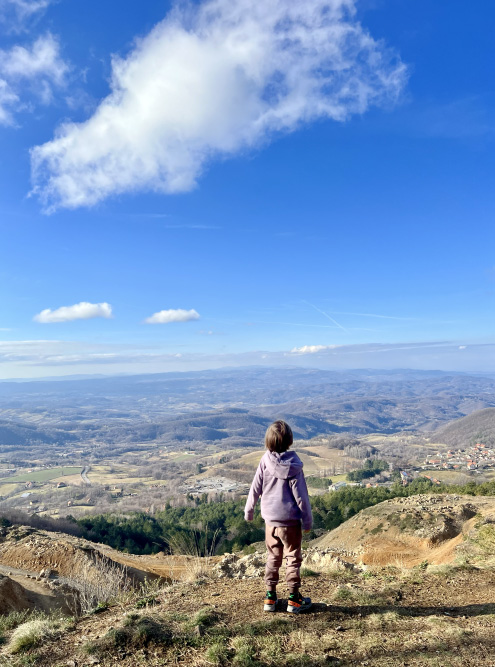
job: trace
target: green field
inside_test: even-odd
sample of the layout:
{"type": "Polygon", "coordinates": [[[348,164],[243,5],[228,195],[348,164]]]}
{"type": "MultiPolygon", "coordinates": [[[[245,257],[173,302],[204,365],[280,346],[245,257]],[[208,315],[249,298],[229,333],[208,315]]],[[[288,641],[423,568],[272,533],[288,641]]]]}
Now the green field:
{"type": "Polygon", "coordinates": [[[78,466],[79,467],[59,467],[51,469],[42,470],[35,472],[22,474],[10,477],[0,479],[0,484],[5,484],[20,483],[29,481],[38,482],[45,482],[60,477],[78,474],[82,471],[82,467],[78,466]]]}

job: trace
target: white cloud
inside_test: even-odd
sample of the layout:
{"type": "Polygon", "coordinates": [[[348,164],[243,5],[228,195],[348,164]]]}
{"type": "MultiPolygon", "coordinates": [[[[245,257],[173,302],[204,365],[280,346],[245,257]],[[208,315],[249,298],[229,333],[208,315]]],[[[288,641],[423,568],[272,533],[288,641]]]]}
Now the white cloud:
{"type": "Polygon", "coordinates": [[[115,366],[120,364],[129,365],[140,364],[167,363],[183,359],[182,353],[170,352],[165,352],[161,349],[153,352],[148,350],[136,349],[128,345],[97,343],[89,343],[55,340],[26,340],[22,341],[0,341],[0,366],[13,365],[20,371],[24,368],[44,367],[48,369],[52,367],[66,367],[110,365],[115,366]]]}
{"type": "Polygon", "coordinates": [[[0,50],[0,124],[8,125],[14,123],[14,113],[28,107],[25,101],[29,95],[33,95],[45,105],[52,101],[54,86],[59,87],[64,85],[68,67],[61,57],[59,43],[50,33],[37,39],[28,47],[17,45],[8,50],[0,50]]]}
{"type": "Polygon", "coordinates": [[[169,309],[160,311],[145,319],[145,323],[150,324],[164,324],[178,322],[186,322],[200,319],[199,313],[193,309],[189,310],[179,309],[169,309]]]}
{"type": "Polygon", "coordinates": [[[53,140],[32,150],[33,188],[49,211],[62,207],[90,206],[113,194],[149,190],[167,193],[182,192],[192,189],[206,164],[213,159],[229,156],[267,141],[276,133],[293,131],[306,122],[327,118],[342,122],[354,114],[364,113],[371,105],[388,104],[397,100],[406,80],[406,68],[397,57],[367,33],[355,18],[354,0],[262,0],[208,0],[199,6],[173,11],[144,38],[140,40],[126,58],[114,57],[112,65],[111,93],[85,123],[63,123],[53,140]]]}
{"type": "Polygon", "coordinates": [[[81,302],[74,305],[61,307],[55,310],[45,309],[33,317],[34,321],[41,323],[55,323],[96,318],[112,318],[112,307],[107,303],[102,303],[94,304],[87,302],[81,302]]]}
{"type": "Polygon", "coordinates": [[[50,80],[57,84],[61,84],[67,71],[67,65],[60,59],[60,48],[58,42],[50,33],[35,40],[30,48],[18,45],[14,46],[9,51],[0,50],[0,69],[5,77],[11,79],[33,79],[41,76],[50,80]]]}
{"type": "Polygon", "coordinates": [[[315,354],[320,352],[330,350],[336,348],[340,346],[334,345],[306,345],[301,347],[294,347],[290,352],[290,354],[296,354],[300,355],[309,354],[315,354]]]}
{"type": "Polygon", "coordinates": [[[0,0],[0,17],[4,20],[11,20],[15,17],[18,23],[23,23],[35,15],[44,12],[52,2],[52,0],[0,0]]]}

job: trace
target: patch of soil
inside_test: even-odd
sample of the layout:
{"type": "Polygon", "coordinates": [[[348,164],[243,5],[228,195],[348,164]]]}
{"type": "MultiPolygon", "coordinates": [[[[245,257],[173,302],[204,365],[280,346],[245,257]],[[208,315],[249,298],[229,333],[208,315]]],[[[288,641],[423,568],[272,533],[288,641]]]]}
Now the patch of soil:
{"type": "Polygon", "coordinates": [[[19,611],[30,608],[30,605],[22,586],[7,576],[0,575],[0,614],[7,614],[13,611],[19,611]]]}

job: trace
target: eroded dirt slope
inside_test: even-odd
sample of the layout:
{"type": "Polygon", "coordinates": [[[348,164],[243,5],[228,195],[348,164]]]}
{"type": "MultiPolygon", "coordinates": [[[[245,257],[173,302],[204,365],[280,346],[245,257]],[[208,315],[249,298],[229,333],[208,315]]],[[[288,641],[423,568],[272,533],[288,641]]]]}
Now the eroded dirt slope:
{"type": "Polygon", "coordinates": [[[332,549],[354,562],[366,564],[393,565],[412,567],[426,560],[433,564],[446,564],[453,561],[467,536],[477,529],[478,524],[495,520],[495,498],[435,494],[414,496],[407,498],[397,498],[366,509],[342,525],[312,543],[320,548],[332,549]]]}
{"type": "MultiPolygon", "coordinates": [[[[161,553],[151,556],[139,556],[118,551],[102,544],[97,544],[78,538],[59,533],[54,533],[23,526],[0,529],[0,572],[5,574],[6,570],[17,571],[21,575],[29,574],[35,577],[43,570],[50,570],[54,576],[70,579],[76,575],[87,574],[90,569],[97,567],[97,562],[102,560],[110,564],[115,563],[125,566],[130,576],[138,581],[158,577],[170,580],[180,580],[188,577],[196,565],[197,558],[190,556],[172,556],[161,553]]],[[[213,564],[219,559],[212,558],[208,560],[213,564]]]]}

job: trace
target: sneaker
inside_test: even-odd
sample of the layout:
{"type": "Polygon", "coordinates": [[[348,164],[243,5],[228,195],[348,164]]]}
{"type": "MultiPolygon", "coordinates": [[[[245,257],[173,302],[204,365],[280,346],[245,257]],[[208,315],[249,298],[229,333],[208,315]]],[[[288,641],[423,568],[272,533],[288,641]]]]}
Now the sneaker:
{"type": "Polygon", "coordinates": [[[267,612],[275,612],[277,607],[278,601],[276,594],[277,593],[267,592],[267,595],[264,601],[264,611],[267,612]]]}
{"type": "Polygon", "coordinates": [[[298,591],[298,593],[290,595],[287,604],[287,612],[297,614],[307,610],[312,606],[311,598],[307,597],[303,597],[298,591]]]}

